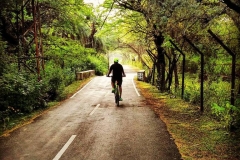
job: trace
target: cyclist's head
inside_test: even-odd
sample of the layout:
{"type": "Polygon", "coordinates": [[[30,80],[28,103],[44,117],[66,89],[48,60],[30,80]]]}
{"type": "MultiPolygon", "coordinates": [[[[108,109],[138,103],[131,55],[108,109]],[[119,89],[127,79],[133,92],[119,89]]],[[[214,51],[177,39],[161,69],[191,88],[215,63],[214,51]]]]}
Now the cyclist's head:
{"type": "Polygon", "coordinates": [[[117,63],[118,63],[118,58],[114,58],[114,62],[117,63]]]}

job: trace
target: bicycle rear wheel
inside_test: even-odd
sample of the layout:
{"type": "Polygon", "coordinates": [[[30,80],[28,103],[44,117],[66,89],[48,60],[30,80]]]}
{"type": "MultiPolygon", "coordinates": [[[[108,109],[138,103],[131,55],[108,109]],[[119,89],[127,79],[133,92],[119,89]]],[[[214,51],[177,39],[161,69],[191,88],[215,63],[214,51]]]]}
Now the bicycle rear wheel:
{"type": "Polygon", "coordinates": [[[115,97],[115,102],[117,106],[119,106],[119,102],[120,98],[119,93],[119,88],[117,84],[116,88],[115,97]]]}

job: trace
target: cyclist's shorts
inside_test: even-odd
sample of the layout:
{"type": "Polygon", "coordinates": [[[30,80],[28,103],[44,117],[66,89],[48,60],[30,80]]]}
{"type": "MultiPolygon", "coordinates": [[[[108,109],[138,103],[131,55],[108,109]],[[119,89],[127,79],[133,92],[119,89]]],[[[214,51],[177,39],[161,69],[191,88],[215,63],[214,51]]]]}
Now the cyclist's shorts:
{"type": "Polygon", "coordinates": [[[118,79],[114,77],[112,77],[112,82],[115,83],[115,81],[118,81],[118,84],[121,88],[122,83],[122,79],[118,79]]]}

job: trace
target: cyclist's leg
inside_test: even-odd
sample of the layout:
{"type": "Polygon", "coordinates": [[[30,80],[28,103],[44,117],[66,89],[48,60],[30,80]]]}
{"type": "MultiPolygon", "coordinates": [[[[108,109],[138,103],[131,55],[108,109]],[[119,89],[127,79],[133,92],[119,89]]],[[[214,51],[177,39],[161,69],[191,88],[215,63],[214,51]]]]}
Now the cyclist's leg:
{"type": "Polygon", "coordinates": [[[119,86],[120,97],[121,99],[122,91],[122,87],[119,86]]]}
{"type": "Polygon", "coordinates": [[[112,93],[115,93],[115,82],[118,80],[116,78],[112,77],[111,83],[112,89],[112,93]]]}

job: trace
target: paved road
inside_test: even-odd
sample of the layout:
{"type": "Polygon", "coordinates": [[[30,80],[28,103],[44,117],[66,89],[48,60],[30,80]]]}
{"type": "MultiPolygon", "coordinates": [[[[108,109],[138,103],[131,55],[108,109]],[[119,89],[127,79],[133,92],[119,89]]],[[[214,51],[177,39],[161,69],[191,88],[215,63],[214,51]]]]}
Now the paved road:
{"type": "Polygon", "coordinates": [[[133,83],[133,77],[137,73],[126,66],[127,77],[123,79],[123,102],[120,102],[120,107],[115,106],[113,94],[111,93],[110,78],[104,77],[96,77],[83,88],[60,106],[53,109],[36,119],[30,124],[16,130],[7,137],[0,137],[0,160],[55,160],[59,159],[64,160],[169,160],[180,159],[180,155],[174,143],[166,129],[165,125],[146,105],[143,97],[138,95],[133,83]]]}

